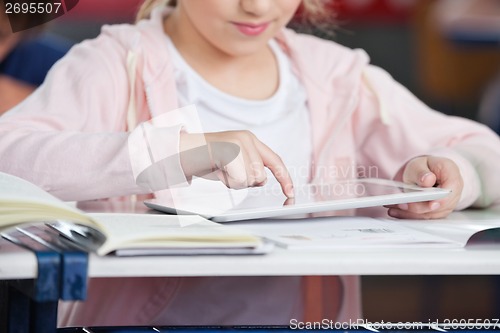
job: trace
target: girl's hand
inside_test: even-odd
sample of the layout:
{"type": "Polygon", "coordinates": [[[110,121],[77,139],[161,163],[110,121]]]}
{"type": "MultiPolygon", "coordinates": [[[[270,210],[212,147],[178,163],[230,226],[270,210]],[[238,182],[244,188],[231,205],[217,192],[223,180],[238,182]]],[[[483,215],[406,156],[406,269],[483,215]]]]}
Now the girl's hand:
{"type": "Polygon", "coordinates": [[[431,187],[435,186],[448,189],[452,191],[447,197],[439,200],[395,205],[388,206],[389,208],[388,214],[393,217],[411,219],[435,219],[444,218],[454,210],[460,198],[463,187],[463,180],[456,164],[451,160],[443,157],[427,156],[421,156],[413,159],[406,164],[402,177],[403,182],[413,184],[424,187],[431,187]]]}
{"type": "Polygon", "coordinates": [[[227,187],[237,189],[249,187],[262,186],[268,181],[265,168],[269,169],[280,184],[284,194],[288,197],[294,197],[293,183],[286,167],[279,156],[263,143],[252,133],[248,131],[226,131],[213,133],[197,134],[182,133],[180,141],[180,161],[186,177],[197,176],[212,179],[215,173],[217,179],[223,182],[227,187]]]}

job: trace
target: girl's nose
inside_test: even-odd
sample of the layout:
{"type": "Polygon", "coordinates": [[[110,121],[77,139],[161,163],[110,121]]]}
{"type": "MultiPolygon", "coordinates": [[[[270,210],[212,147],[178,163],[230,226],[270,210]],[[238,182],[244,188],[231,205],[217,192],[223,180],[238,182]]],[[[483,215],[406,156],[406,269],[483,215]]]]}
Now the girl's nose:
{"type": "Polygon", "coordinates": [[[273,0],[240,0],[240,3],[242,8],[246,13],[258,16],[262,15],[268,12],[272,5],[273,0]]]}

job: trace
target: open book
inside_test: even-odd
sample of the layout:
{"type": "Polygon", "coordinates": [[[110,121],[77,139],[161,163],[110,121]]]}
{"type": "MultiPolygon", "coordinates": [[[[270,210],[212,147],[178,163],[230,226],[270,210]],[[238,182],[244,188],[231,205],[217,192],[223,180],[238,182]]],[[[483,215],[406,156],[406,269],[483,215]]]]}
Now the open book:
{"type": "Polygon", "coordinates": [[[261,238],[241,229],[228,228],[195,215],[178,216],[174,215],[139,214],[86,214],[54,197],[32,183],[11,175],[0,173],[0,231],[3,237],[23,245],[26,237],[50,247],[74,248],[95,252],[101,256],[113,252],[122,255],[175,254],[241,254],[266,253],[271,247],[263,243],[261,238]],[[38,228],[33,231],[26,227],[41,224],[50,228],[38,228]]]}
{"type": "Polygon", "coordinates": [[[239,228],[249,230],[281,247],[291,250],[309,251],[335,249],[344,249],[353,250],[357,249],[398,248],[457,248],[464,247],[471,238],[483,231],[495,231],[495,238],[500,230],[500,220],[459,220],[452,218],[441,220],[403,220],[346,216],[335,216],[333,217],[320,217],[304,220],[297,219],[267,220],[261,220],[260,223],[244,222],[233,225],[239,228]]]}

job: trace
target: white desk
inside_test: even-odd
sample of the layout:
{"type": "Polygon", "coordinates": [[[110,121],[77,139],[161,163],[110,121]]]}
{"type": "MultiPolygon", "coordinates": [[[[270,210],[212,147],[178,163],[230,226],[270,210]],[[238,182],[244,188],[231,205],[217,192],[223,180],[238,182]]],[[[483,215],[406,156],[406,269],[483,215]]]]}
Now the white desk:
{"type": "MultiPolygon", "coordinates": [[[[272,253],[260,256],[185,256],[139,257],[123,258],[90,256],[89,277],[175,276],[256,276],[299,275],[500,275],[500,242],[495,244],[471,244],[464,248],[454,249],[376,249],[313,251],[306,252],[278,249],[272,253]]],[[[0,280],[36,278],[36,262],[33,254],[19,249],[3,240],[0,240],[0,280]]],[[[500,224],[500,206],[485,210],[472,210],[452,214],[449,219],[464,219],[479,220],[483,223],[500,224]]]]}

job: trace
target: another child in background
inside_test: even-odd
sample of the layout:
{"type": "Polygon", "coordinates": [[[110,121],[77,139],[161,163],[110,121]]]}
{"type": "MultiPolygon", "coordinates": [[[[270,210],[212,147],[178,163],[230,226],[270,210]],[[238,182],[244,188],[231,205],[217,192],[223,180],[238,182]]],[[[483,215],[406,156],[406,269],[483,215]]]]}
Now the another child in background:
{"type": "MultiPolygon", "coordinates": [[[[305,13],[321,13],[322,0],[181,0],[166,7],[166,1],[145,0],[137,25],[106,26],[99,37],[76,46],[50,73],[44,85],[24,102],[0,119],[0,170],[28,179],[64,200],[83,200],[146,193],[167,188],[189,192],[191,177],[211,171],[229,187],[272,186],[276,179],[287,196],[293,197],[293,188],[306,183],[333,182],[356,177],[358,169],[376,167],[378,177],[396,179],[426,187],[437,186],[453,190],[449,197],[437,201],[399,205],[389,208],[389,215],[401,218],[444,218],[452,211],[472,206],[485,207],[499,200],[500,141],[497,136],[485,127],[469,120],[445,116],[428,108],[382,70],[369,64],[368,56],[361,50],[352,51],[333,42],[295,33],[284,28],[301,4],[305,13]],[[165,181],[138,184],[137,165],[173,156],[178,158],[161,169],[165,181]],[[231,142],[240,146],[240,156],[221,169],[215,142],[231,142]],[[203,133],[190,132],[193,119],[177,107],[196,104],[203,133]],[[194,163],[193,157],[181,154],[201,144],[209,146],[209,154],[194,163]],[[131,137],[143,138],[139,145],[131,144],[131,137]]],[[[304,279],[300,277],[209,277],[205,278],[97,279],[90,281],[88,301],[61,306],[60,325],[252,325],[287,325],[291,319],[304,320],[304,279]]],[[[315,301],[334,311],[319,316],[342,321],[361,318],[357,280],[354,276],[331,279],[333,293],[315,301]]]]}
{"type": "MultiPolygon", "coordinates": [[[[35,90],[43,82],[48,71],[54,63],[64,56],[69,48],[70,44],[51,36],[47,35],[39,36],[43,27],[39,26],[28,30],[15,33],[12,32],[9,20],[4,10],[0,10],[0,114],[15,106],[35,90]]],[[[10,19],[19,22],[26,18],[22,14],[11,14],[10,19]]],[[[4,9],[3,3],[0,3],[0,9],[4,9]]]]}

